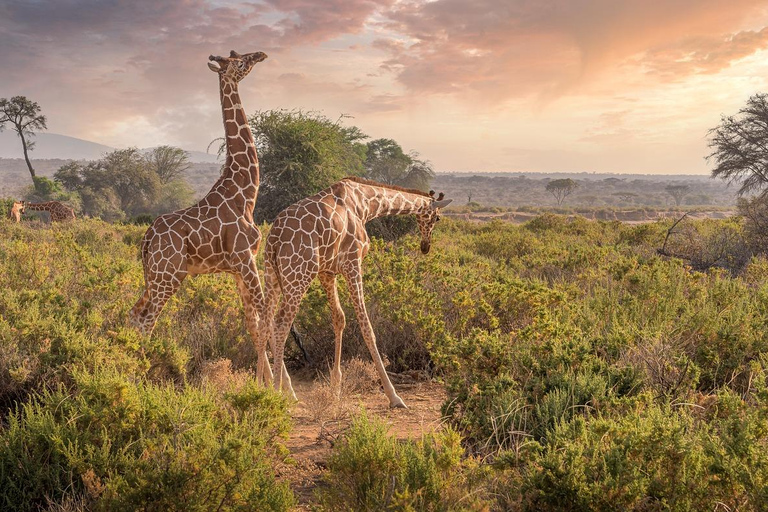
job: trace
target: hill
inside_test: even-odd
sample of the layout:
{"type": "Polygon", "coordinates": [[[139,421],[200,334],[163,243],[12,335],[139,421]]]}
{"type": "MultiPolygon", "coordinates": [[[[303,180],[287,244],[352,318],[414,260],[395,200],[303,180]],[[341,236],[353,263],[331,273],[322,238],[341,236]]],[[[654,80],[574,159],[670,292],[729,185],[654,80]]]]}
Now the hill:
{"type": "MultiPolygon", "coordinates": [[[[36,160],[60,159],[65,160],[97,160],[106,153],[116,150],[116,148],[86,140],[59,134],[43,132],[35,135],[36,146],[30,156],[36,160]]],[[[17,136],[13,131],[6,130],[0,133],[0,159],[14,159],[22,157],[21,147],[17,136]]],[[[191,161],[203,163],[214,163],[218,161],[218,155],[204,152],[187,150],[191,161]]],[[[143,148],[142,151],[148,151],[154,148],[143,148]]]]}

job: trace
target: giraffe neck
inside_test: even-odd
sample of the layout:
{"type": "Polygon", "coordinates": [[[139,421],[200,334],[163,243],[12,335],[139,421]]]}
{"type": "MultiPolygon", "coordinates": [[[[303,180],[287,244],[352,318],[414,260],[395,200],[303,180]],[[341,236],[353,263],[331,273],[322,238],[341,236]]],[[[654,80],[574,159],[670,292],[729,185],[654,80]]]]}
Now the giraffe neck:
{"type": "Polygon", "coordinates": [[[259,185],[259,164],[253,136],[247,120],[247,116],[241,102],[237,83],[232,79],[225,77],[220,77],[220,95],[225,132],[226,160],[221,176],[208,195],[215,193],[217,197],[223,197],[234,210],[251,218],[253,213],[259,185]]]}
{"type": "Polygon", "coordinates": [[[30,210],[37,211],[49,211],[53,206],[53,205],[46,203],[26,203],[25,208],[30,210]]]}
{"type": "Polygon", "coordinates": [[[366,222],[379,217],[420,213],[426,210],[432,202],[432,198],[414,193],[374,186],[356,184],[358,208],[360,216],[366,222]]]}

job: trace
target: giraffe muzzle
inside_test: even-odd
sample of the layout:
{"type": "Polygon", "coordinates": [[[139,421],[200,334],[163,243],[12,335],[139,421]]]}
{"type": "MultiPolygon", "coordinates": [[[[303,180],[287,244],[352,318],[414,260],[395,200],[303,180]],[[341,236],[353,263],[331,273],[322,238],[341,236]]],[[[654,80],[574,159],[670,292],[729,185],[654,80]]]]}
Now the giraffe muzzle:
{"type": "Polygon", "coordinates": [[[430,242],[422,241],[420,247],[422,254],[428,254],[430,250],[430,242]]]}

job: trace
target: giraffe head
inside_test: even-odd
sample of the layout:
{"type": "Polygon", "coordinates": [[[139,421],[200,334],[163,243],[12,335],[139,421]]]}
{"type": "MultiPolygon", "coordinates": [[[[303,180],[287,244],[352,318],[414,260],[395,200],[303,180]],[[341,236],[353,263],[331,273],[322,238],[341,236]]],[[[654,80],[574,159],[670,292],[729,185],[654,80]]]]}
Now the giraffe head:
{"type": "Polygon", "coordinates": [[[210,55],[209,60],[208,67],[213,71],[218,73],[221,77],[225,77],[230,79],[237,83],[247,76],[255,64],[262,61],[268,57],[264,52],[257,52],[245,54],[239,54],[232,49],[229,57],[225,57],[210,55]]]}
{"type": "Polygon", "coordinates": [[[429,253],[431,245],[431,235],[436,222],[440,221],[439,210],[452,202],[452,199],[444,199],[444,194],[441,192],[435,200],[434,195],[434,191],[430,191],[430,196],[432,199],[423,210],[416,214],[417,221],[421,235],[421,242],[420,247],[423,254],[429,253]]]}
{"type": "Polygon", "coordinates": [[[17,211],[20,215],[25,213],[26,204],[22,201],[14,201],[12,208],[13,210],[17,211]]]}

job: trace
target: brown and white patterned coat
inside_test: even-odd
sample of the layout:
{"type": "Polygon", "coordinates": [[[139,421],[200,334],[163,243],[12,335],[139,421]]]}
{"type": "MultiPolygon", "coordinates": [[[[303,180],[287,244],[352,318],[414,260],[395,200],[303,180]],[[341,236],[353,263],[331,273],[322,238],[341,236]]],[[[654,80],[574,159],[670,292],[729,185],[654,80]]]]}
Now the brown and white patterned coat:
{"type": "Polygon", "coordinates": [[[150,334],[162,309],[187,276],[223,272],[234,274],[245,311],[247,328],[253,339],[257,338],[258,316],[263,300],[262,289],[255,259],[262,236],[252,217],[260,183],[258,158],[252,133],[239,95],[238,84],[252,69],[255,64],[267,58],[266,54],[259,52],[241,55],[233,51],[228,58],[211,56],[208,66],[219,75],[220,96],[225,133],[226,161],[219,179],[205,197],[192,207],[163,215],[157,218],[146,232],[141,248],[145,280],[145,291],[129,313],[133,322],[144,334],[150,334]]]}
{"type": "Polygon", "coordinates": [[[439,217],[439,209],[452,201],[418,191],[390,186],[357,178],[347,178],[328,188],[289,207],[278,215],[267,237],[265,248],[265,307],[262,317],[264,325],[257,349],[260,358],[257,373],[260,378],[269,366],[264,356],[267,338],[271,343],[274,357],[275,387],[280,389],[281,379],[276,370],[282,367],[285,341],[302,299],[314,277],[319,279],[329,299],[335,336],[334,366],[331,377],[332,383],[338,391],[341,380],[340,358],[345,316],[338,299],[335,277],[340,273],[346,281],[357,318],[364,338],[392,407],[405,407],[404,402],[396,393],[388,377],[376,345],[375,337],[364,303],[362,261],[369,249],[369,239],[365,227],[366,222],[378,217],[390,215],[415,214],[421,233],[421,251],[426,254],[430,248],[432,230],[439,217]],[[277,312],[281,292],[282,301],[277,312]]]}
{"type": "Polygon", "coordinates": [[[24,202],[24,210],[41,211],[49,213],[51,223],[52,222],[60,222],[69,220],[73,220],[76,218],[74,210],[68,206],[58,201],[46,201],[48,202],[36,203],[24,202]]]}

